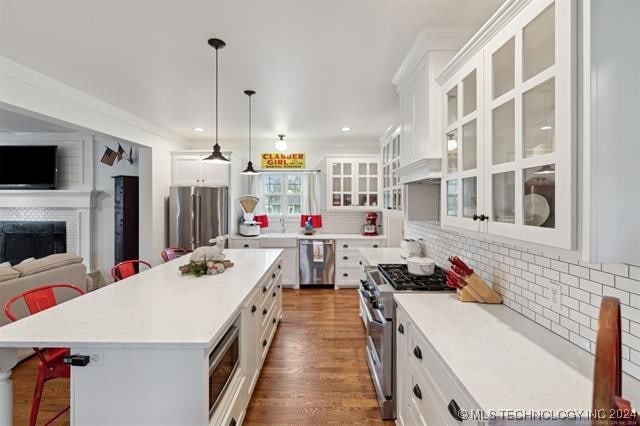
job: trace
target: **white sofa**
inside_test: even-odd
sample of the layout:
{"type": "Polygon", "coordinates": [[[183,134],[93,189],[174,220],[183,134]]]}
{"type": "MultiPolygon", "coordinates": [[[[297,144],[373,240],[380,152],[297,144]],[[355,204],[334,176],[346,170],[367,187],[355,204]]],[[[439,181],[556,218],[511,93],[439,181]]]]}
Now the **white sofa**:
{"type": "MultiPolygon", "coordinates": [[[[66,283],[78,286],[85,294],[90,286],[90,280],[87,276],[86,269],[81,257],[70,253],[52,255],[23,264],[7,267],[0,267],[0,327],[11,322],[4,312],[4,305],[15,295],[32,288],[49,284],[66,283]]],[[[77,296],[77,293],[70,289],[63,288],[55,291],[58,303],[61,303],[77,296]]],[[[18,301],[13,305],[12,310],[18,317],[23,317],[29,314],[23,301],[18,301]]],[[[34,352],[30,349],[17,351],[21,360],[34,352]]]]}

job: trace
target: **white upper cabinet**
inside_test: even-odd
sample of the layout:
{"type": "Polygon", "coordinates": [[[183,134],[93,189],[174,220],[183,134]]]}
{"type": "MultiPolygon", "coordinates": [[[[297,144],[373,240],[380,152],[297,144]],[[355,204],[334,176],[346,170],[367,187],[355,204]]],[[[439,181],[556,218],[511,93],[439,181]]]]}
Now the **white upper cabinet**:
{"type": "Polygon", "coordinates": [[[360,157],[328,158],[327,163],[327,185],[328,191],[327,210],[381,210],[381,163],[378,156],[364,156],[360,157]]]}
{"type": "Polygon", "coordinates": [[[440,100],[440,88],[434,79],[464,42],[465,36],[458,31],[430,30],[425,29],[421,32],[392,80],[397,88],[400,106],[400,138],[402,142],[399,159],[399,167],[396,172],[402,184],[441,176],[441,164],[442,152],[440,140],[441,129],[440,100]]]}
{"type": "Polygon", "coordinates": [[[400,126],[393,126],[381,137],[382,165],[382,190],[383,208],[387,210],[399,212],[403,210],[404,194],[404,185],[399,184],[399,178],[396,171],[400,166],[400,155],[401,149],[400,130],[400,126]]]}
{"type": "MultiPolygon", "coordinates": [[[[204,151],[187,153],[183,152],[177,153],[172,153],[172,185],[177,186],[229,186],[229,165],[223,164],[219,164],[203,161],[210,153],[204,151]]],[[[229,153],[224,154],[229,158],[229,153]]]]}
{"type": "Polygon", "coordinates": [[[575,218],[577,176],[575,130],[576,100],[574,67],[575,49],[573,45],[575,26],[570,1],[537,0],[506,3],[491,21],[498,29],[485,26],[445,69],[439,78],[445,98],[440,109],[446,123],[441,139],[443,150],[447,153],[443,160],[442,223],[501,236],[569,249],[575,248],[577,222],[575,218]]]}

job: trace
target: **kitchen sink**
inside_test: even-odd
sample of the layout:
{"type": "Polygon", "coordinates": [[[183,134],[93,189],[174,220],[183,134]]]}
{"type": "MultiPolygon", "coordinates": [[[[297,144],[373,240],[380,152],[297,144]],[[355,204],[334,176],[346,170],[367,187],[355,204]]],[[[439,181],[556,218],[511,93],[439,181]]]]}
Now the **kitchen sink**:
{"type": "Polygon", "coordinates": [[[265,234],[261,236],[261,248],[282,248],[297,247],[297,242],[298,238],[297,234],[283,234],[274,233],[270,234],[265,234]]]}

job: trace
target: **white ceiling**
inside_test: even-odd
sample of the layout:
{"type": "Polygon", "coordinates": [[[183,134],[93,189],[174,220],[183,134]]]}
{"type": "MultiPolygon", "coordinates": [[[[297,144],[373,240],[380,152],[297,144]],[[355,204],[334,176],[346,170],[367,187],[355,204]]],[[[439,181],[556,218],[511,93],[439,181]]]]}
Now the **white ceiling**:
{"type": "Polygon", "coordinates": [[[209,37],[220,37],[228,43],[220,53],[220,141],[243,139],[247,133],[247,99],[242,90],[254,88],[254,135],[259,138],[274,138],[280,132],[300,140],[376,139],[397,116],[397,100],[391,78],[420,30],[426,26],[479,28],[503,0],[125,0],[0,0],[0,54],[188,138],[209,137],[213,134],[213,116],[214,51],[205,43],[209,37]],[[193,127],[205,127],[204,134],[194,133],[193,127]],[[354,130],[347,134],[339,130],[348,125],[354,130]]]}

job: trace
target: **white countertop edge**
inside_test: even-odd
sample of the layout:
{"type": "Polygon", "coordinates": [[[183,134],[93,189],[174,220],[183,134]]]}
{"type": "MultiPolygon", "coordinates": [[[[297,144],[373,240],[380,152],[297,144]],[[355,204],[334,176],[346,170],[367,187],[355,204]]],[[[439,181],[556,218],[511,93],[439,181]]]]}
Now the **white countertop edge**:
{"type": "Polygon", "coordinates": [[[243,240],[247,239],[250,240],[258,240],[264,238],[287,238],[308,239],[359,239],[382,240],[386,240],[387,236],[382,234],[371,236],[367,236],[360,234],[321,233],[317,233],[312,235],[306,235],[298,233],[268,233],[266,234],[262,234],[255,236],[245,236],[238,234],[230,234],[228,239],[243,240]]]}
{"type": "Polygon", "coordinates": [[[400,248],[387,248],[389,247],[378,248],[362,247],[358,249],[366,264],[371,267],[376,267],[380,264],[406,264],[406,259],[401,257],[402,249],[400,248]]]}

